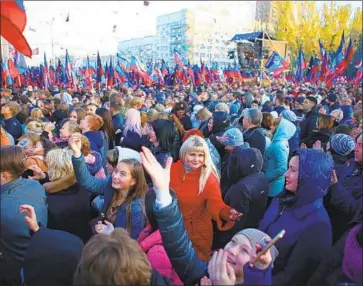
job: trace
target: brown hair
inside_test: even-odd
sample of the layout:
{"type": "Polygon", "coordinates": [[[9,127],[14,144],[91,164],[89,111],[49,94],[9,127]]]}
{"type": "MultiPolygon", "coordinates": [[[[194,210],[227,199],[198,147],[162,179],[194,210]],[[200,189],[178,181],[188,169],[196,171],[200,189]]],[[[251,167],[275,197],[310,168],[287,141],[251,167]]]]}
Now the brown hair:
{"type": "Polygon", "coordinates": [[[281,118],[277,118],[275,119],[274,119],[272,124],[271,126],[275,127],[274,131],[272,133],[272,138],[276,132],[281,121],[281,118]]]}
{"type": "Polygon", "coordinates": [[[25,134],[18,139],[18,142],[22,140],[23,139],[27,139],[32,142],[33,146],[34,145],[41,140],[41,139],[40,135],[39,135],[35,133],[30,132],[30,133],[25,134]]]}
{"type": "Polygon", "coordinates": [[[11,173],[12,177],[15,179],[21,176],[25,170],[25,167],[24,162],[26,158],[25,152],[24,151],[22,147],[18,146],[12,146],[14,145],[10,146],[4,146],[0,148],[0,154],[1,158],[0,163],[0,172],[7,172],[11,173]]]}
{"type": "Polygon", "coordinates": [[[82,143],[81,151],[84,155],[85,156],[89,155],[92,152],[90,147],[90,143],[87,137],[83,135],[81,137],[81,145],[82,143]]]}
{"type": "Polygon", "coordinates": [[[272,116],[270,112],[262,112],[263,118],[261,123],[261,127],[266,129],[269,130],[270,130],[271,126],[272,126],[274,121],[274,117],[272,116]]]}
{"type": "Polygon", "coordinates": [[[69,117],[71,112],[76,112],[77,116],[77,123],[80,124],[80,121],[85,118],[86,114],[86,111],[82,108],[73,108],[73,109],[68,111],[68,117],[69,117]]]}
{"type": "Polygon", "coordinates": [[[360,122],[362,120],[363,116],[363,111],[360,109],[357,110],[353,112],[353,117],[357,120],[355,121],[360,122]]]}
{"type": "Polygon", "coordinates": [[[334,123],[335,123],[334,117],[327,115],[321,114],[319,119],[318,122],[318,130],[325,129],[330,129],[334,127],[334,123]]]}
{"type": "Polygon", "coordinates": [[[130,107],[133,108],[138,109],[142,107],[143,103],[142,99],[140,98],[134,97],[130,102],[130,107]]]}
{"type": "Polygon", "coordinates": [[[152,268],[145,254],[141,249],[136,241],[131,238],[124,229],[116,228],[110,235],[100,234],[93,236],[85,246],[83,250],[82,255],[74,275],[73,284],[78,285],[150,285],[152,274],[152,268]]]}
{"type": "Polygon", "coordinates": [[[87,117],[89,117],[89,126],[91,131],[98,131],[103,125],[103,120],[101,116],[94,114],[88,114],[87,117]]]}
{"type": "Polygon", "coordinates": [[[41,124],[43,121],[41,119],[32,117],[29,117],[25,120],[24,125],[26,125],[31,122],[34,121],[41,124]]]}
{"type": "Polygon", "coordinates": [[[60,103],[62,104],[59,104],[59,106],[58,110],[68,111],[69,107],[68,104],[64,103],[60,103]]]}
{"type": "Polygon", "coordinates": [[[68,128],[70,133],[74,133],[78,132],[81,133],[81,128],[80,130],[79,124],[74,121],[70,120],[69,120],[65,122],[64,122],[62,126],[64,126],[64,124],[68,123],[68,128]]]}
{"type": "Polygon", "coordinates": [[[204,107],[204,109],[203,107],[200,111],[199,109],[199,112],[196,114],[200,117],[203,122],[211,118],[212,118],[212,114],[208,109],[204,107]]]}
{"type": "Polygon", "coordinates": [[[116,167],[118,162],[119,153],[117,148],[113,148],[115,149],[112,149],[107,152],[106,159],[109,164],[114,167],[116,167]]]}

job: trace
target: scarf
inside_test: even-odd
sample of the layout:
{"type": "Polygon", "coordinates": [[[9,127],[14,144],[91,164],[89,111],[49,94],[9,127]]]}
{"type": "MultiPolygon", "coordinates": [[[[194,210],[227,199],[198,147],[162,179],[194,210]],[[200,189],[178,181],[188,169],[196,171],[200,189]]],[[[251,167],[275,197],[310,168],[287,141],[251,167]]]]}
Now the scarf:
{"type": "Polygon", "coordinates": [[[351,281],[355,283],[362,284],[363,280],[362,270],[363,266],[362,259],[363,253],[362,249],[357,240],[357,234],[362,226],[361,224],[354,227],[349,233],[346,239],[345,243],[344,254],[342,264],[342,268],[343,272],[351,281]]]}

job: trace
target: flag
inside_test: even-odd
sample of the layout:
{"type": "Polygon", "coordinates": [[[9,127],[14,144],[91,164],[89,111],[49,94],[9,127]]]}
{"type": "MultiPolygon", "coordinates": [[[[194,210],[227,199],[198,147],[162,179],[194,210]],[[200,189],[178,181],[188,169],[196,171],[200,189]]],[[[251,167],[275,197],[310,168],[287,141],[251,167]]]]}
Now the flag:
{"type": "Polygon", "coordinates": [[[44,72],[43,77],[44,87],[45,89],[49,89],[50,83],[49,72],[48,65],[46,57],[46,55],[44,52],[44,72]]]}
{"type": "Polygon", "coordinates": [[[39,48],[36,48],[32,50],[32,55],[39,55],[39,48]]]}
{"type": "Polygon", "coordinates": [[[88,87],[92,88],[92,76],[94,73],[94,71],[90,64],[89,58],[87,55],[87,61],[85,70],[84,75],[85,82],[88,87]]]}
{"type": "Polygon", "coordinates": [[[337,75],[341,75],[347,68],[354,55],[354,51],[353,49],[352,42],[351,38],[350,38],[348,46],[346,50],[344,59],[337,65],[335,72],[337,75]]]}
{"type": "Polygon", "coordinates": [[[180,58],[180,53],[176,50],[175,49],[173,50],[175,63],[182,69],[186,67],[185,66],[181,59],[180,58]]]}
{"type": "Polygon", "coordinates": [[[114,69],[112,63],[112,57],[110,57],[110,61],[108,70],[107,79],[107,86],[112,88],[114,84],[114,69]]]}
{"type": "Polygon", "coordinates": [[[70,59],[68,54],[68,50],[66,49],[65,66],[65,82],[64,82],[67,86],[68,87],[74,87],[74,81],[72,67],[70,59]]]}
{"type": "Polygon", "coordinates": [[[128,73],[129,72],[130,64],[129,60],[128,60],[120,55],[120,54],[117,53],[116,56],[117,60],[117,64],[115,68],[116,68],[116,70],[118,65],[122,70],[124,73],[128,73]]]}
{"type": "Polygon", "coordinates": [[[304,59],[304,54],[302,50],[302,47],[300,47],[299,53],[297,61],[296,71],[295,74],[295,78],[297,82],[301,82],[303,79],[303,71],[306,67],[306,63],[304,59]]]}
{"type": "Polygon", "coordinates": [[[331,63],[331,70],[335,70],[336,67],[344,60],[346,51],[345,46],[345,41],[344,32],[343,30],[341,41],[339,46],[336,52],[332,58],[331,63]]]}
{"type": "Polygon", "coordinates": [[[21,74],[25,73],[28,68],[25,60],[24,55],[17,51],[15,51],[15,57],[14,59],[15,65],[19,72],[21,74]]]}
{"type": "Polygon", "coordinates": [[[283,71],[289,67],[289,63],[281,56],[276,52],[274,50],[273,52],[268,59],[265,65],[265,68],[268,69],[269,72],[273,72],[274,73],[274,77],[278,77],[283,71]]]}
{"type": "Polygon", "coordinates": [[[12,79],[17,78],[20,74],[18,70],[15,65],[14,60],[11,58],[9,58],[8,61],[8,67],[9,73],[12,79]]]}
{"type": "Polygon", "coordinates": [[[1,20],[0,27],[0,32],[1,36],[5,38],[8,42],[14,46],[14,48],[26,56],[31,58],[32,54],[32,51],[28,43],[23,34],[22,34],[25,28],[27,20],[26,14],[22,0],[12,0],[8,1],[0,1],[0,14],[1,20]]]}
{"type": "Polygon", "coordinates": [[[101,60],[99,53],[98,51],[97,53],[97,66],[96,70],[97,70],[96,82],[98,83],[98,87],[100,87],[100,84],[102,80],[102,76],[104,76],[104,71],[101,60]]]}
{"type": "Polygon", "coordinates": [[[9,71],[8,64],[6,61],[3,63],[1,63],[2,69],[1,74],[2,78],[2,82],[3,82],[5,86],[9,86],[12,85],[12,79],[9,71]]]}
{"type": "Polygon", "coordinates": [[[321,68],[320,81],[325,81],[330,72],[329,66],[330,66],[329,60],[328,53],[319,39],[319,43],[321,58],[321,68]]]}

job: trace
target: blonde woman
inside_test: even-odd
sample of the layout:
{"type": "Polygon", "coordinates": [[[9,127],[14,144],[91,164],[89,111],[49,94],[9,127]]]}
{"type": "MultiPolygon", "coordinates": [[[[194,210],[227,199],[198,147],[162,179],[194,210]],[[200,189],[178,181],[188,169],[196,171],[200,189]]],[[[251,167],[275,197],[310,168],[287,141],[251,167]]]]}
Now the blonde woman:
{"type": "MultiPolygon", "coordinates": [[[[90,193],[81,190],[79,186],[75,180],[64,180],[65,177],[74,176],[74,172],[72,162],[72,152],[68,149],[55,149],[48,152],[45,160],[47,164],[49,180],[52,183],[46,188],[48,195],[47,194],[48,214],[48,228],[60,230],[68,232],[78,236],[85,242],[89,239],[92,233],[88,222],[92,219],[92,210],[90,204],[90,193]]],[[[33,169],[33,173],[35,171],[38,178],[45,178],[45,174],[39,169],[33,169]]]]}
{"type": "Polygon", "coordinates": [[[37,118],[42,120],[44,117],[44,115],[40,108],[34,108],[31,112],[30,117],[37,118]]]}
{"type": "Polygon", "coordinates": [[[190,136],[183,144],[180,150],[180,160],[176,163],[172,165],[171,174],[170,187],[176,192],[180,209],[184,219],[184,223],[186,230],[195,250],[200,258],[205,261],[209,261],[213,238],[213,234],[212,219],[216,221],[219,230],[229,230],[234,225],[234,221],[241,215],[229,206],[225,205],[222,199],[219,184],[219,176],[216,168],[212,161],[207,143],[204,139],[198,136],[190,136]]]}

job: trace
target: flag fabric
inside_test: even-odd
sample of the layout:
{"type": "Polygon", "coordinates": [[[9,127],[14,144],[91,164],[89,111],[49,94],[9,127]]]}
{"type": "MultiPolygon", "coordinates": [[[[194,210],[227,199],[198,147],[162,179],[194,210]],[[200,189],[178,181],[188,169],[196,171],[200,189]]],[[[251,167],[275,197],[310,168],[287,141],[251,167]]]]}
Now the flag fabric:
{"type": "Polygon", "coordinates": [[[283,71],[289,67],[289,63],[281,56],[276,52],[274,50],[268,59],[265,65],[265,68],[268,69],[269,72],[273,72],[274,73],[274,77],[278,77],[283,71]]]}
{"type": "Polygon", "coordinates": [[[87,55],[87,60],[84,74],[86,86],[90,87],[91,89],[92,87],[92,76],[94,73],[94,71],[90,64],[89,58],[87,55]]]}
{"type": "Polygon", "coordinates": [[[99,53],[98,51],[97,54],[97,59],[96,76],[96,81],[99,87],[101,83],[102,82],[102,78],[104,75],[104,71],[101,60],[99,53]]]}
{"type": "Polygon", "coordinates": [[[306,63],[304,58],[304,54],[302,50],[302,47],[300,47],[299,54],[298,56],[296,70],[295,75],[295,79],[297,82],[301,82],[303,79],[303,69],[304,71],[306,67],[306,63]]]}
{"type": "Polygon", "coordinates": [[[17,51],[15,51],[15,57],[14,59],[15,65],[19,72],[21,74],[25,73],[28,68],[25,60],[24,55],[17,51]]]}
{"type": "Polygon", "coordinates": [[[112,88],[114,84],[114,69],[112,63],[112,57],[110,57],[110,61],[107,74],[107,86],[112,88]]]}
{"type": "Polygon", "coordinates": [[[186,68],[185,67],[185,66],[180,57],[181,56],[179,52],[178,51],[174,49],[173,54],[174,52],[174,59],[176,64],[182,69],[186,68]]]}
{"type": "Polygon", "coordinates": [[[359,84],[362,79],[362,74],[363,76],[362,69],[362,57],[355,66],[356,69],[357,67],[356,77],[355,75],[354,82],[354,87],[359,87],[359,84]]]}
{"type": "Polygon", "coordinates": [[[73,76],[72,67],[70,59],[67,48],[66,50],[65,65],[65,79],[64,83],[68,86],[66,87],[74,87],[74,80],[73,76]]]}
{"type": "Polygon", "coordinates": [[[319,43],[321,59],[321,68],[320,77],[320,81],[326,81],[326,79],[330,72],[330,67],[329,69],[330,64],[329,61],[329,57],[328,53],[319,39],[319,43]]]}
{"type": "Polygon", "coordinates": [[[353,49],[352,42],[351,38],[350,38],[348,46],[346,50],[344,59],[340,61],[340,62],[337,66],[335,72],[337,75],[341,75],[347,68],[354,55],[354,51],[353,49]]]}
{"type": "Polygon", "coordinates": [[[50,85],[49,72],[47,60],[45,52],[44,54],[44,72],[43,76],[44,88],[47,89],[48,89],[50,85]]]}
{"type": "Polygon", "coordinates": [[[12,85],[12,79],[9,70],[8,66],[8,62],[6,61],[0,65],[2,65],[2,70],[1,74],[2,78],[2,82],[3,82],[5,87],[12,85]]]}
{"type": "Polygon", "coordinates": [[[26,56],[31,58],[32,54],[32,51],[28,43],[23,34],[26,25],[27,19],[25,9],[22,0],[11,0],[7,1],[0,1],[0,15],[1,19],[0,32],[1,36],[5,38],[8,42],[14,46],[14,48],[26,56]]]}
{"type": "Polygon", "coordinates": [[[336,52],[332,58],[331,63],[331,67],[329,68],[334,71],[337,66],[344,60],[346,51],[345,42],[344,32],[343,30],[341,41],[339,46],[336,52]]]}

